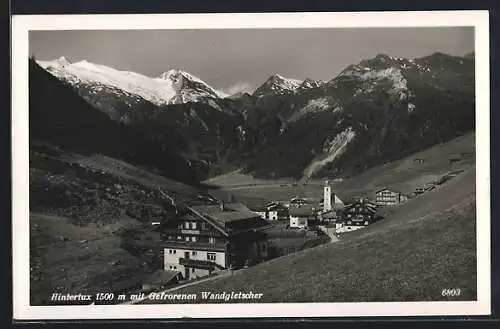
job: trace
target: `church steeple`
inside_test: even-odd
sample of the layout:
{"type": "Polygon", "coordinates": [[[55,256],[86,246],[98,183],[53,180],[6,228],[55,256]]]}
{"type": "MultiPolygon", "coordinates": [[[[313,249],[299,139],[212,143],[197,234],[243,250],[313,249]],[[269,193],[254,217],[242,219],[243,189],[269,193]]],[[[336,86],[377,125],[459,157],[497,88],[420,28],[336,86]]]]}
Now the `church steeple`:
{"type": "Polygon", "coordinates": [[[324,191],[323,209],[324,211],[328,211],[332,209],[332,203],[331,192],[331,188],[328,180],[325,180],[324,191]]]}

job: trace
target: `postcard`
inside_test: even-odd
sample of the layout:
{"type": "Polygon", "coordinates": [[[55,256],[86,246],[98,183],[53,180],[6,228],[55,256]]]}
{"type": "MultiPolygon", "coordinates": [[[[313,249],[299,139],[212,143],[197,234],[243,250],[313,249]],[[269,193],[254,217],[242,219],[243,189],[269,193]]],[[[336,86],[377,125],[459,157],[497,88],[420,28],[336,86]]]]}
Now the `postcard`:
{"type": "Polygon", "coordinates": [[[14,316],[16,320],[235,318],[273,318],[490,315],[490,249],[489,17],[487,11],[412,12],[95,15],[19,15],[12,18],[13,288],[14,316]]]}

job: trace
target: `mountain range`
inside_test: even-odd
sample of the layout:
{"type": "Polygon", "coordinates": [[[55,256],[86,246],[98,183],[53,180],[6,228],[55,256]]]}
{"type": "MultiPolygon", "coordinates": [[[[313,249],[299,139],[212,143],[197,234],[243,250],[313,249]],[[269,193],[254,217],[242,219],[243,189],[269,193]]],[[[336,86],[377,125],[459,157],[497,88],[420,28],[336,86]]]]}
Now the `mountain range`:
{"type": "MultiPolygon", "coordinates": [[[[431,146],[451,139],[474,129],[475,109],[475,93],[474,55],[457,56],[435,53],[425,57],[413,59],[397,58],[382,54],[348,66],[339,74],[326,81],[289,79],[274,73],[252,93],[229,95],[217,90],[193,75],[180,70],[169,70],[154,78],[137,73],[119,70],[85,61],[71,63],[62,57],[54,61],[31,61],[29,75],[35,75],[41,80],[32,88],[47,89],[42,84],[62,85],[79,97],[72,97],[72,102],[87,101],[85,107],[91,117],[102,118],[102,113],[122,131],[129,131],[155,146],[147,158],[155,158],[157,153],[174,157],[182,168],[183,161],[196,173],[197,180],[239,168],[258,177],[290,177],[307,179],[316,176],[334,176],[345,177],[359,173],[373,166],[397,159],[431,146]]],[[[53,105],[43,111],[51,111],[62,106],[60,97],[53,93],[51,98],[34,101],[35,107],[49,101],[53,105]]],[[[56,114],[51,112],[50,118],[70,126],[78,124],[65,113],[56,114]]],[[[127,149],[127,143],[117,141],[117,149],[127,149]]],[[[162,164],[151,162],[147,164],[162,168],[162,164]]],[[[92,130],[90,121],[87,134],[92,130]]]]}

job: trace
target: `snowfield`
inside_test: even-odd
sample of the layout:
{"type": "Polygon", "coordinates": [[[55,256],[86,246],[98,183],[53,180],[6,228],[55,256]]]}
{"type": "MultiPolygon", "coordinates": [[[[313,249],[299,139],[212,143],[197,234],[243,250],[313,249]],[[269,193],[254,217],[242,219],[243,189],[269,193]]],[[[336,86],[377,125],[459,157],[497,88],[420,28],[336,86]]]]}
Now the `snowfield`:
{"type": "Polygon", "coordinates": [[[134,72],[117,70],[113,68],[102,65],[91,63],[85,60],[73,63],[69,62],[63,57],[53,61],[37,61],[37,63],[53,75],[74,85],[82,84],[93,85],[97,84],[120,89],[126,92],[137,95],[157,105],[162,105],[174,103],[196,101],[202,97],[210,97],[214,98],[227,97],[228,95],[211,87],[206,83],[200,79],[186,72],[173,69],[163,73],[159,77],[153,78],[134,72]],[[185,86],[185,83],[190,81],[199,84],[200,88],[192,89],[185,86]]]}

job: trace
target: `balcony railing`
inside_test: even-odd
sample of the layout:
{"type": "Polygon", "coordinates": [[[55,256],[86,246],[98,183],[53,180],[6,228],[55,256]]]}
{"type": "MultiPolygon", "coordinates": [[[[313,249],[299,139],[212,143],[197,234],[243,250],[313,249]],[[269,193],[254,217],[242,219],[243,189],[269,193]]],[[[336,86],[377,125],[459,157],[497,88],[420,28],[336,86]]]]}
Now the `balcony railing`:
{"type": "Polygon", "coordinates": [[[199,250],[209,250],[226,251],[226,243],[224,242],[213,243],[203,242],[182,241],[180,240],[166,240],[163,244],[164,247],[176,248],[180,249],[199,250]]]}
{"type": "Polygon", "coordinates": [[[182,234],[187,234],[198,235],[200,234],[200,230],[188,229],[181,229],[180,232],[182,234]]]}

